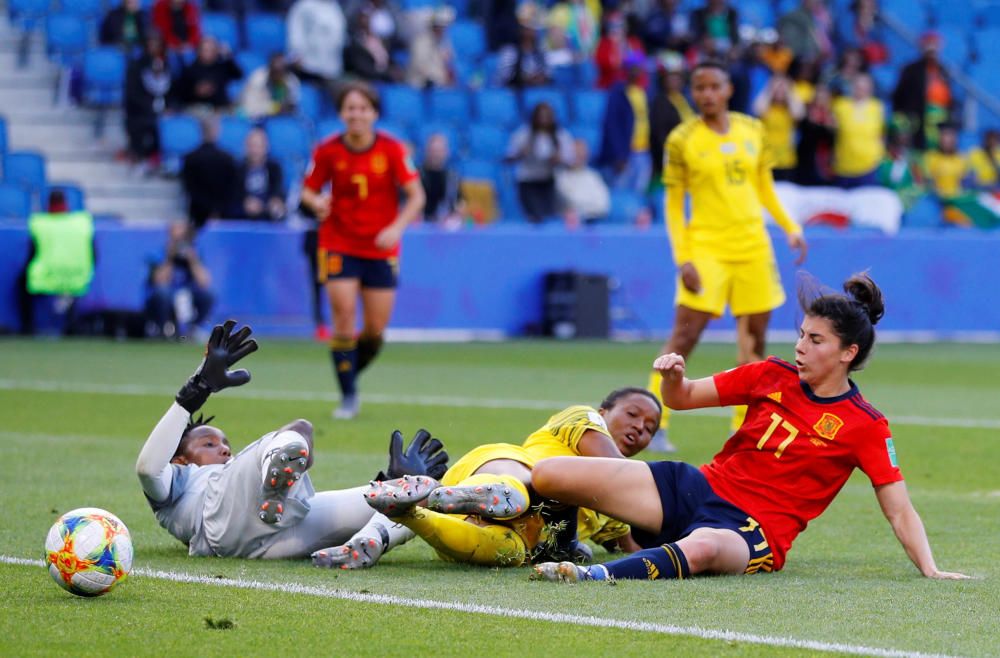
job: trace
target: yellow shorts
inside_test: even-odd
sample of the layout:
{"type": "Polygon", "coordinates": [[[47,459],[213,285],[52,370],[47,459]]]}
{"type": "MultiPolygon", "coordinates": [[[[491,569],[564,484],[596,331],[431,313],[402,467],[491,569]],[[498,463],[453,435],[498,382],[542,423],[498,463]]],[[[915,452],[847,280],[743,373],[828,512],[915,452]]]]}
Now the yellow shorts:
{"type": "Polygon", "coordinates": [[[786,299],[776,263],[773,258],[736,263],[724,262],[708,256],[695,257],[691,261],[700,276],[702,288],[701,293],[693,293],[684,287],[679,274],[677,280],[676,305],[711,314],[717,317],[722,316],[728,303],[733,316],[750,315],[774,310],[783,304],[786,299]]]}
{"type": "Polygon", "coordinates": [[[453,486],[458,484],[475,473],[481,466],[490,461],[503,459],[516,461],[526,465],[529,469],[533,467],[537,461],[529,452],[522,447],[514,444],[497,443],[495,444],[486,444],[475,448],[462,457],[450,467],[441,480],[442,485],[453,486]]]}

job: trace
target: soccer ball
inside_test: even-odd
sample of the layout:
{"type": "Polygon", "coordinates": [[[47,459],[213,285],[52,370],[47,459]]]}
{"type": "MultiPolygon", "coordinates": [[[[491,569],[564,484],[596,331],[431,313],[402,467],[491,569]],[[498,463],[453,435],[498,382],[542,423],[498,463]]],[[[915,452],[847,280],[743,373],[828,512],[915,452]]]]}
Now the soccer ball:
{"type": "Polygon", "coordinates": [[[131,571],[133,556],[133,548],[128,530],[122,521],[108,511],[96,508],[79,508],[66,513],[49,530],[45,543],[46,559],[50,574],[57,584],[73,594],[86,597],[94,597],[107,593],[131,571]]]}

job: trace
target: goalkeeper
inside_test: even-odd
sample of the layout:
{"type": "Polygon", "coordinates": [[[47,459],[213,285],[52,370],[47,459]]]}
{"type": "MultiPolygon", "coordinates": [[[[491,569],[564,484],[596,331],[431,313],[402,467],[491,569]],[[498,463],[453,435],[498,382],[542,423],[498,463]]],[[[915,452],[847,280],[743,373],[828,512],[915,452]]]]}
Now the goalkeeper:
{"type": "MultiPolygon", "coordinates": [[[[310,422],[298,419],[262,436],[233,457],[227,436],[201,416],[192,418],[212,393],[250,382],[249,371],[228,369],[259,348],[246,325],[234,333],[234,320],[213,328],[202,363],[182,388],[143,446],[136,464],[137,477],[158,521],[168,532],[188,546],[190,555],[256,558],[303,558],[320,548],[342,543],[358,533],[372,538],[381,553],[414,537],[411,531],[374,512],[364,501],[361,487],[343,490],[315,492],[307,472],[313,461],[313,434],[310,422]]],[[[404,453],[401,433],[394,432],[390,445],[390,462],[387,472],[376,475],[376,479],[397,478],[406,475],[442,476],[447,467],[447,455],[440,442],[421,429],[404,453]]]]}

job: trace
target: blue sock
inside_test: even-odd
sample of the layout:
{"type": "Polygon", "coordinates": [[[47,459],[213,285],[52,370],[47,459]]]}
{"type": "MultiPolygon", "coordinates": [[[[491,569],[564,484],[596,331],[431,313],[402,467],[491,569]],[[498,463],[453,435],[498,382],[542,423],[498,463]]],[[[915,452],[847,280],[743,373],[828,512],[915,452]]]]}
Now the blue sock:
{"type": "Polygon", "coordinates": [[[690,577],[690,571],[686,558],[681,550],[674,542],[657,548],[645,549],[632,554],[627,557],[601,565],[609,575],[617,579],[682,579],[690,577]]]}
{"type": "Polygon", "coordinates": [[[356,395],[355,381],[357,372],[357,361],[358,355],[357,344],[354,338],[333,337],[330,344],[330,352],[334,370],[343,397],[356,395]]]}

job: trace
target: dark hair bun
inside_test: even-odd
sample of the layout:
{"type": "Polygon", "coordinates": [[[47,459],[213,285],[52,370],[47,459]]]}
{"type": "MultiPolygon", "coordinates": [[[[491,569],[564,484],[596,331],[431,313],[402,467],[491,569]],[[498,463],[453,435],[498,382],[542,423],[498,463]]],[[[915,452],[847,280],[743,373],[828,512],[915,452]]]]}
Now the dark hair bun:
{"type": "Polygon", "coordinates": [[[872,279],[865,273],[853,275],[844,283],[843,287],[848,296],[854,301],[864,307],[873,326],[877,324],[883,316],[885,310],[882,292],[872,279]]]}

